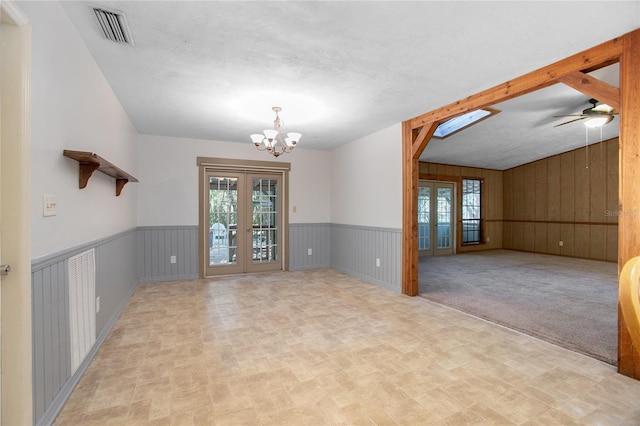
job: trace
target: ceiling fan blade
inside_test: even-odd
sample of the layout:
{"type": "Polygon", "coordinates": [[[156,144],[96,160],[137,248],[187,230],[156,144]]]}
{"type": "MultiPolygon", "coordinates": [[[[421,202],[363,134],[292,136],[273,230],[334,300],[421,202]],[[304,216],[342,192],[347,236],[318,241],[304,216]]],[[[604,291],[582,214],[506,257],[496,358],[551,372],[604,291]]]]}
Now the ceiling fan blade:
{"type": "Polygon", "coordinates": [[[556,115],[552,117],[580,117],[584,118],[587,116],[584,114],[570,114],[566,115],[556,115]]]}
{"type": "Polygon", "coordinates": [[[554,126],[555,127],[557,127],[572,123],[576,121],[579,121],[584,119],[588,117],[585,117],[587,116],[583,117],[568,121],[554,126]]]}

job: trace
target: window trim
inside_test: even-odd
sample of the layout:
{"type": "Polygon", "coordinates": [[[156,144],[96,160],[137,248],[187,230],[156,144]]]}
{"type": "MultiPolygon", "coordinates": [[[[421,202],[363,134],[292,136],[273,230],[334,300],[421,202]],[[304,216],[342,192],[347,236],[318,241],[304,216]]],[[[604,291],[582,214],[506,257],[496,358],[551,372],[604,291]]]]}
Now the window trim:
{"type": "MultiPolygon", "coordinates": [[[[488,112],[489,114],[468,123],[460,127],[453,131],[442,136],[437,136],[435,132],[431,138],[442,140],[450,137],[461,131],[462,131],[483,121],[492,117],[501,112],[501,110],[489,107],[485,107],[478,110],[471,111],[466,114],[471,114],[481,110],[488,112]]],[[[456,116],[458,117],[453,117],[446,121],[440,124],[438,127],[445,125],[449,122],[458,118],[462,116],[456,116]]]]}
{"type": "Polygon", "coordinates": [[[485,202],[485,192],[483,188],[485,179],[476,177],[469,177],[461,176],[460,201],[460,225],[461,223],[460,242],[460,246],[470,246],[484,244],[484,222],[485,222],[483,213],[485,202]],[[479,218],[474,220],[479,220],[479,241],[464,242],[464,220],[463,216],[465,188],[464,187],[464,182],[468,180],[478,181],[480,185],[479,214],[479,218]]]}

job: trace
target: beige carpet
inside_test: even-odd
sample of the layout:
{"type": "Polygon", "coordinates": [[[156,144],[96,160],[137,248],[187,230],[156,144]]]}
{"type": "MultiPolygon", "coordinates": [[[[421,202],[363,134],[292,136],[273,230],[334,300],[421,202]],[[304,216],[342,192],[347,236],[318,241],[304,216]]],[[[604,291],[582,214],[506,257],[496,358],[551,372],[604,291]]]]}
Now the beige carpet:
{"type": "Polygon", "coordinates": [[[617,265],[613,263],[504,250],[442,257],[421,257],[419,265],[419,287],[421,296],[429,299],[595,358],[613,365],[617,364],[617,265]]]}

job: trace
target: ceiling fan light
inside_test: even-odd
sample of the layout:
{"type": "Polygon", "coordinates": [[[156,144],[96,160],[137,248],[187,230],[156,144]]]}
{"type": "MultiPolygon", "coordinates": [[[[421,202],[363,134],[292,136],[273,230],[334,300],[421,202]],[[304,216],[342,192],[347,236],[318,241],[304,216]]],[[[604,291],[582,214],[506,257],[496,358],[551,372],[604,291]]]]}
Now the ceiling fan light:
{"type": "Polygon", "coordinates": [[[610,122],[613,118],[613,116],[607,115],[606,116],[596,117],[588,119],[585,123],[585,127],[586,126],[590,128],[595,128],[600,127],[610,122]]]}

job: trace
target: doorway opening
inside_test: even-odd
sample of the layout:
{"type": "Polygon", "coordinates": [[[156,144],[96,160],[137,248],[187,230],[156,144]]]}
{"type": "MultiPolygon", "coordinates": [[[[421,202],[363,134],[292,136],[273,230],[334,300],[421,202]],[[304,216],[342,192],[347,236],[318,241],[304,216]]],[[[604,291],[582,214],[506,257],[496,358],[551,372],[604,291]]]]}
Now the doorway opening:
{"type": "Polygon", "coordinates": [[[255,162],[237,160],[205,159],[199,158],[200,172],[200,241],[201,277],[211,276],[283,270],[287,269],[286,243],[287,213],[287,195],[286,186],[290,164],[255,162]]]}
{"type": "Polygon", "coordinates": [[[0,101],[0,174],[1,188],[0,193],[1,239],[0,243],[1,263],[9,266],[2,268],[6,275],[2,277],[1,295],[0,354],[1,373],[0,388],[0,424],[33,424],[32,389],[32,346],[31,331],[32,307],[31,303],[30,208],[29,181],[30,159],[29,149],[30,145],[31,29],[30,21],[14,2],[2,1],[0,5],[0,101]]]}
{"type": "MultiPolygon", "coordinates": [[[[635,95],[638,91],[638,81],[634,78],[640,68],[637,51],[640,40],[640,31],[636,30],[552,64],[433,111],[403,122],[403,293],[412,296],[418,294],[418,280],[417,273],[419,260],[416,233],[418,177],[419,158],[440,123],[461,114],[519,96],[558,83],[563,83],[587,95],[620,109],[620,115],[619,202],[628,212],[638,205],[637,190],[634,185],[637,179],[638,127],[640,103],[635,95]],[[616,62],[620,63],[620,87],[614,87],[587,74],[616,62]]],[[[618,372],[639,379],[640,363],[639,351],[632,341],[628,323],[638,324],[638,318],[628,318],[618,313],[618,372]]],[[[634,233],[639,221],[638,216],[627,215],[620,217],[618,229],[618,268],[621,269],[638,250],[638,240],[623,238],[634,233]]]]}

